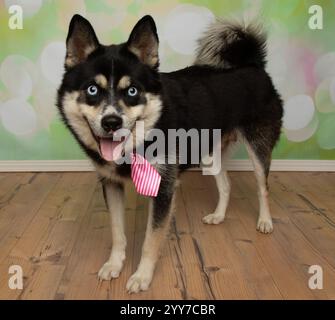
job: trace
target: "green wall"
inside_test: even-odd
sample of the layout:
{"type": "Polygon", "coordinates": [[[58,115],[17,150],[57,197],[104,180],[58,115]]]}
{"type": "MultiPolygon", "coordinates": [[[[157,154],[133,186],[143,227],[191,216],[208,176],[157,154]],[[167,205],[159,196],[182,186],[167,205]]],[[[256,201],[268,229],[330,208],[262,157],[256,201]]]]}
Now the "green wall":
{"type": "MultiPolygon", "coordinates": [[[[89,0],[25,0],[17,1],[5,0],[0,3],[0,160],[32,160],[81,159],[85,158],[78,146],[60,121],[54,105],[57,86],[60,82],[65,51],[64,42],[69,21],[74,13],[80,13],[88,18],[93,24],[102,43],[117,43],[125,40],[132,27],[141,16],[148,13],[153,15],[157,23],[161,42],[161,71],[169,71],[191,64],[193,60],[194,42],[205,26],[214,16],[243,18],[247,20],[257,17],[265,25],[269,35],[268,52],[269,50],[268,69],[285,101],[285,115],[283,131],[280,142],[274,151],[274,159],[335,159],[335,1],[271,0],[233,0],[209,1],[195,0],[191,1],[173,0],[130,0],[126,1],[104,0],[99,1],[89,0]],[[7,8],[14,3],[22,4],[24,20],[22,30],[11,30],[8,26],[9,13],[7,8]],[[317,4],[323,7],[324,23],[323,30],[311,30],[308,26],[310,15],[308,11],[312,4],[317,4]]],[[[239,152],[238,157],[244,158],[244,152],[239,152]]]]}

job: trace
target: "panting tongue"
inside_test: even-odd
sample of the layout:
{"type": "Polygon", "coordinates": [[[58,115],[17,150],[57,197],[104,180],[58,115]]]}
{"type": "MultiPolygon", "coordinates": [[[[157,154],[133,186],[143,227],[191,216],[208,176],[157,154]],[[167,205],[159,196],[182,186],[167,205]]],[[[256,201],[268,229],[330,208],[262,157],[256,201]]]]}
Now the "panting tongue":
{"type": "Polygon", "coordinates": [[[114,161],[120,158],[122,154],[122,147],[123,141],[113,141],[113,139],[101,138],[100,141],[100,147],[101,153],[103,157],[106,161],[114,161]]]}

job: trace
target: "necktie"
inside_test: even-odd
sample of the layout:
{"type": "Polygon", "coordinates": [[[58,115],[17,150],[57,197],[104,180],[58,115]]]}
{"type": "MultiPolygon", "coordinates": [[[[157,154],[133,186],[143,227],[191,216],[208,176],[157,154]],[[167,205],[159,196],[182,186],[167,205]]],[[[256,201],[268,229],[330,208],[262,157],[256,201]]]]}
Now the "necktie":
{"type": "Polygon", "coordinates": [[[131,172],[131,177],[138,193],[145,196],[156,197],[158,193],[161,181],[161,177],[157,170],[143,157],[141,155],[132,153],[131,172]]]}

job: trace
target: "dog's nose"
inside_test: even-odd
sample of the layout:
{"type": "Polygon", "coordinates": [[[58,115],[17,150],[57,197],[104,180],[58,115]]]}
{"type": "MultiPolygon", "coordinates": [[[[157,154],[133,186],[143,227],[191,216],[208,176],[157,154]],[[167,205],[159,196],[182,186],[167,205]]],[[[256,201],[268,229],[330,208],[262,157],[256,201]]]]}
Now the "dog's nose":
{"type": "Polygon", "coordinates": [[[109,115],[102,118],[101,123],[102,128],[107,132],[114,131],[116,131],[122,127],[122,118],[118,116],[114,115],[109,115]]]}

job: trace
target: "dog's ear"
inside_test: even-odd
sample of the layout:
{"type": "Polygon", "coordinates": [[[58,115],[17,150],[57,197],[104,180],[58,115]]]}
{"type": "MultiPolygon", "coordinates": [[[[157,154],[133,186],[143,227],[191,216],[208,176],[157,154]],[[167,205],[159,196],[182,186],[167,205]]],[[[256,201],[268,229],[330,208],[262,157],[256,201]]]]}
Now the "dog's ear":
{"type": "Polygon", "coordinates": [[[89,55],[99,46],[99,42],[97,38],[93,28],[88,20],[77,14],[71,19],[67,38],[66,43],[66,51],[65,68],[71,68],[80,63],[86,60],[89,55]]]}
{"type": "Polygon", "coordinates": [[[159,64],[158,49],[159,43],[156,26],[154,21],[151,16],[147,15],[142,18],[135,26],[132,31],[127,44],[128,50],[137,56],[140,61],[145,64],[155,69],[158,68],[159,64]]]}

